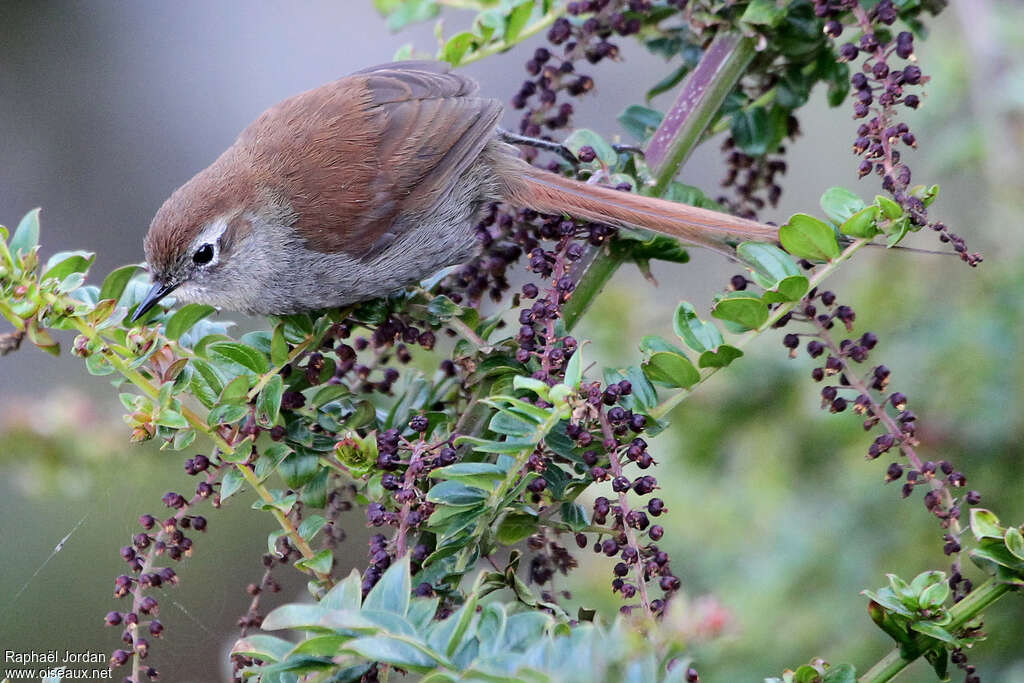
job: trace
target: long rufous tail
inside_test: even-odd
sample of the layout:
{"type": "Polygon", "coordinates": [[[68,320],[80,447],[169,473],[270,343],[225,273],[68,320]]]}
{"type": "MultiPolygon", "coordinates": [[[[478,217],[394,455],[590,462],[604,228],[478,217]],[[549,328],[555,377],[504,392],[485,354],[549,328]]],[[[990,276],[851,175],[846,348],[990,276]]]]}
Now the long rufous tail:
{"type": "Polygon", "coordinates": [[[507,184],[507,200],[513,204],[546,213],[564,213],[574,217],[621,226],[640,227],[678,238],[688,243],[709,248],[727,255],[735,254],[725,240],[778,242],[778,227],[676,202],[619,191],[570,179],[531,166],[517,159],[521,165],[512,173],[503,174],[507,184]]]}

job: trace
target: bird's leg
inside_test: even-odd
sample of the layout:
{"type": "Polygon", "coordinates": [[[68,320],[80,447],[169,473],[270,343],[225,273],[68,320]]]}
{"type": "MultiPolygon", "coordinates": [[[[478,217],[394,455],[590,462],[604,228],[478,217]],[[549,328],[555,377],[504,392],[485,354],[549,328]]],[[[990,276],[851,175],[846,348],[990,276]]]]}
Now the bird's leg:
{"type": "Polygon", "coordinates": [[[557,154],[575,168],[579,165],[580,161],[575,156],[568,148],[561,144],[556,142],[529,137],[513,133],[500,128],[496,130],[498,138],[504,142],[515,145],[519,145],[532,147],[557,154]]]}
{"type": "Polygon", "coordinates": [[[612,148],[618,153],[627,153],[637,155],[644,158],[644,150],[638,146],[623,144],[611,144],[612,148]]]}
{"type": "MultiPolygon", "coordinates": [[[[528,146],[555,153],[576,168],[581,161],[564,145],[556,142],[520,135],[498,128],[497,133],[499,139],[510,144],[528,146]]],[[[636,154],[642,157],[644,153],[640,147],[621,144],[612,144],[611,147],[618,153],[636,154]]]]}

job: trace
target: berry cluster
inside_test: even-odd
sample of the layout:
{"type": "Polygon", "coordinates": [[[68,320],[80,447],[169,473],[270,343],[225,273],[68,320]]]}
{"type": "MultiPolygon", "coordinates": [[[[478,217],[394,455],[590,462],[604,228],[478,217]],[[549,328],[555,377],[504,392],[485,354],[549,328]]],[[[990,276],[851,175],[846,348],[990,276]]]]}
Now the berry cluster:
{"type": "Polygon", "coordinates": [[[121,548],[121,557],[128,564],[129,572],[118,576],[115,581],[114,594],[116,598],[132,597],[132,604],[128,612],[112,611],[105,616],[105,625],[113,627],[123,626],[122,641],[130,649],[118,649],[111,654],[110,663],[113,668],[132,663],[134,673],[125,680],[140,683],[143,675],[148,680],[156,679],[159,673],[154,667],[141,664],[149,656],[150,639],[163,637],[164,626],[159,620],[159,600],[146,592],[151,589],[161,589],[179,583],[176,571],[168,566],[158,567],[159,559],[165,557],[176,562],[192,555],[193,540],[185,533],[191,530],[203,532],[207,529],[207,518],[193,513],[194,507],[204,500],[210,499],[215,508],[219,506],[219,496],[215,493],[216,479],[220,473],[220,466],[213,464],[207,456],[201,454],[186,460],[185,471],[191,476],[204,475],[190,500],[175,492],[167,492],[161,500],[174,513],[162,522],[153,515],[143,513],[138,520],[142,530],[132,537],[132,543],[121,548]]]}
{"type": "MultiPolygon", "coordinates": [[[[370,591],[394,559],[405,556],[408,550],[415,573],[429,553],[429,547],[421,542],[409,548],[408,541],[409,534],[416,531],[433,513],[434,507],[425,497],[431,470],[457,463],[458,456],[449,439],[433,443],[427,441],[426,434],[430,427],[429,421],[424,415],[415,415],[408,423],[413,436],[408,439],[400,435],[397,429],[387,430],[377,435],[378,457],[376,467],[383,472],[380,485],[387,492],[384,501],[370,503],[366,512],[368,523],[374,527],[392,526],[398,529],[391,544],[381,533],[371,537],[368,555],[369,565],[363,575],[362,588],[364,595],[370,591]]],[[[427,583],[416,588],[419,595],[431,595],[434,589],[427,583]]]]}
{"type": "MultiPolygon", "coordinates": [[[[728,209],[730,213],[753,220],[757,220],[757,212],[768,206],[776,207],[783,191],[777,177],[786,173],[787,167],[785,160],[786,148],[781,145],[774,154],[759,156],[751,156],[736,148],[734,139],[730,136],[724,140],[721,149],[726,155],[727,174],[721,182],[722,188],[733,188],[734,197],[722,195],[717,198],[718,202],[728,209]]],[[[787,138],[794,139],[800,134],[798,121],[795,116],[789,115],[787,138]]]]}
{"type": "Polygon", "coordinates": [[[852,151],[861,159],[858,171],[861,178],[873,172],[882,178],[882,186],[902,208],[915,230],[927,225],[938,234],[942,242],[951,244],[962,261],[974,267],[983,260],[981,255],[969,251],[963,238],[949,230],[943,223],[930,221],[927,210],[929,198],[925,189],[911,187],[911,169],[903,159],[900,147],[917,148],[917,139],[906,123],[897,120],[900,107],[915,110],[922,104],[918,89],[930,80],[916,63],[913,34],[908,31],[895,33],[889,28],[901,17],[892,0],[883,0],[867,11],[855,0],[815,0],[815,13],[826,21],[824,31],[833,39],[839,39],[847,27],[844,22],[852,15],[854,27],[862,32],[857,42],[844,42],[839,49],[840,59],[849,63],[861,58],[860,70],[850,77],[854,92],[854,118],[865,120],[858,128],[852,151]]]}
{"type": "Polygon", "coordinates": [[[837,340],[833,332],[838,322],[849,335],[853,331],[856,314],[852,307],[839,303],[833,291],[814,289],[806,295],[797,308],[780,322],[780,327],[791,321],[802,322],[814,330],[808,334],[788,333],[783,338],[783,344],[794,359],[801,345],[811,358],[821,363],[811,371],[815,382],[829,382],[820,391],[822,407],[835,414],[849,410],[862,418],[864,431],[881,430],[867,449],[866,456],[870,461],[893,453],[906,458],[905,464],[894,459],[886,469],[885,482],[904,480],[901,491],[904,498],[910,497],[919,486],[924,488],[923,502],[927,510],[939,519],[943,530],[943,552],[949,556],[955,556],[949,581],[956,602],[972,591],[971,580],[962,577],[959,557],[962,505],[976,505],[981,501],[978,491],[966,491],[966,476],[947,461],[923,461],[917,453],[917,416],[908,406],[908,396],[890,388],[891,370],[886,366],[869,364],[870,357],[879,340],[872,331],[837,340]]]}

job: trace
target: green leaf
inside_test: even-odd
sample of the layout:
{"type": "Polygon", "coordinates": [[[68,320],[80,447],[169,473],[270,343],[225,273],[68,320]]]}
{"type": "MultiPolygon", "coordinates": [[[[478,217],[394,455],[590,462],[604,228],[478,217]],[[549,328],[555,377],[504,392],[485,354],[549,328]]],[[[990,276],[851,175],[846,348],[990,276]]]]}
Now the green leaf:
{"type": "Polygon", "coordinates": [[[677,335],[692,349],[698,352],[710,351],[720,346],[723,341],[722,334],[714,324],[700,320],[693,305],[684,301],[678,305],[673,320],[674,329],[677,335]]]}
{"type": "Polygon", "coordinates": [[[322,528],[327,524],[327,520],[323,516],[314,514],[308,517],[302,521],[298,528],[299,536],[310,542],[322,528]]]}
{"type": "Polygon", "coordinates": [[[279,323],[274,327],[271,339],[270,354],[271,361],[274,366],[283,366],[287,361],[289,354],[288,344],[284,335],[284,323],[279,323]]]}
{"type": "Polygon", "coordinates": [[[256,404],[258,421],[262,423],[264,427],[271,427],[276,423],[279,413],[281,401],[283,393],[283,380],[279,374],[274,374],[265,386],[258,396],[256,404]]]}
{"type": "Polygon", "coordinates": [[[820,675],[817,669],[809,665],[804,664],[798,667],[794,673],[792,679],[793,683],[818,683],[820,680],[820,675]]]}
{"type": "Polygon", "coordinates": [[[1018,558],[1008,550],[1002,539],[985,538],[980,541],[978,547],[970,551],[970,558],[977,566],[1005,581],[1005,569],[1016,575],[1018,582],[1024,575],[1024,562],[1018,558]]]}
{"type": "Polygon", "coordinates": [[[363,603],[363,610],[377,610],[405,617],[409,608],[411,589],[410,558],[406,555],[391,565],[366,597],[363,603]]]}
{"type": "Polygon", "coordinates": [[[931,586],[944,582],[946,577],[944,572],[935,570],[920,573],[912,581],[909,587],[909,593],[917,599],[925,589],[931,586]]]}
{"type": "Polygon", "coordinates": [[[869,238],[873,237],[881,232],[876,223],[879,211],[878,207],[874,206],[869,206],[855,213],[840,225],[840,232],[846,235],[857,238],[869,238]]]}
{"type": "Polygon", "coordinates": [[[570,501],[562,502],[560,509],[562,520],[567,523],[572,531],[577,532],[586,528],[589,524],[586,509],[578,503],[570,501]]]}
{"type": "Polygon", "coordinates": [[[1024,561],[1024,536],[1019,528],[1015,527],[1008,527],[1005,532],[1004,536],[1004,540],[1007,550],[1018,559],[1024,561]]]}
{"type": "Polygon", "coordinates": [[[876,592],[865,590],[860,592],[889,611],[909,618],[913,617],[914,613],[903,604],[890,588],[886,587],[876,592]]]}
{"type": "Polygon", "coordinates": [[[354,639],[344,645],[343,651],[352,652],[371,660],[389,664],[421,673],[425,673],[439,664],[438,660],[427,651],[425,647],[417,646],[406,640],[391,636],[379,635],[354,639]]]}
{"type": "Polygon", "coordinates": [[[701,354],[698,361],[699,368],[718,368],[725,367],[735,360],[743,356],[743,352],[739,349],[729,345],[723,344],[714,351],[707,351],[701,354]]]}
{"type": "Polygon", "coordinates": [[[886,243],[887,248],[893,247],[899,244],[906,236],[910,231],[911,224],[908,217],[904,217],[891,223],[888,227],[889,231],[886,243]]]}
{"type": "Polygon", "coordinates": [[[517,375],[513,380],[513,388],[517,390],[524,389],[528,390],[536,394],[541,398],[546,399],[548,396],[550,388],[545,382],[531,377],[517,375]]]}
{"type": "Polygon", "coordinates": [[[16,257],[20,254],[27,254],[38,245],[39,241],[40,229],[39,217],[41,209],[37,208],[30,211],[22,218],[9,243],[9,250],[16,257]]]}
{"type": "Polygon", "coordinates": [[[487,498],[487,493],[479,488],[471,487],[457,481],[443,481],[430,489],[427,495],[427,501],[438,504],[463,507],[476,505],[483,501],[487,498]]]}
{"type": "Polygon", "coordinates": [[[139,265],[127,265],[118,268],[110,272],[104,280],[100,289],[98,297],[100,300],[111,299],[119,300],[129,282],[139,269],[139,265]]]}
{"type": "Polygon", "coordinates": [[[267,373],[270,369],[267,357],[253,348],[237,342],[216,342],[207,347],[208,353],[213,357],[235,363],[257,374],[267,373]]]}
{"type": "MultiPolygon", "coordinates": [[[[349,636],[337,635],[321,635],[308,638],[302,641],[292,649],[290,653],[291,657],[302,655],[313,657],[333,657],[345,642],[351,639],[349,636]]],[[[265,674],[262,678],[263,681],[269,683],[265,674]]]]}
{"type": "MultiPolygon", "coordinates": [[[[207,361],[197,358],[193,358],[188,361],[193,369],[190,386],[194,395],[209,408],[219,400],[224,388],[222,380],[218,372],[207,361]]],[[[247,385],[245,391],[249,390],[247,385]]]]}
{"type": "Polygon", "coordinates": [[[288,486],[293,489],[299,489],[314,478],[319,469],[319,458],[316,454],[293,452],[284,458],[278,466],[278,471],[288,486]]]}
{"type": "Polygon", "coordinates": [[[958,645],[959,641],[946,629],[931,621],[923,621],[910,624],[911,629],[930,637],[952,645],[958,645]]]}
{"type": "Polygon", "coordinates": [[[631,394],[622,398],[623,406],[633,411],[646,413],[658,404],[657,392],[640,368],[635,365],[624,369],[606,369],[604,374],[606,383],[617,382],[625,379],[629,381],[632,386],[631,394]]]}
{"type": "Polygon", "coordinates": [[[890,198],[882,195],[876,195],[875,199],[875,203],[880,209],[883,216],[889,220],[896,220],[902,217],[904,213],[902,206],[890,198]]]}
{"type": "Polygon", "coordinates": [[[503,480],[508,474],[507,469],[496,464],[488,463],[480,463],[462,462],[434,470],[429,475],[434,478],[459,481],[468,486],[485,490],[493,487],[494,482],[503,480]]]}
{"type": "Polygon", "coordinates": [[[244,482],[244,478],[237,469],[231,468],[224,475],[221,482],[220,497],[221,502],[225,501],[240,489],[244,482]]]}
{"type": "Polygon", "coordinates": [[[521,2],[508,14],[504,38],[505,42],[508,44],[514,43],[526,25],[533,11],[534,5],[533,0],[521,0],[521,2]]]}
{"type": "Polygon", "coordinates": [[[769,316],[769,310],[766,304],[759,298],[751,294],[742,292],[735,292],[728,296],[724,297],[716,302],[712,308],[712,316],[719,319],[732,322],[749,329],[758,329],[766,322],[769,316]]]}
{"type": "Polygon", "coordinates": [[[250,376],[244,375],[239,375],[230,381],[223,389],[220,395],[219,402],[223,404],[228,403],[242,403],[247,399],[247,395],[252,383],[250,376]]]}
{"type": "Polygon", "coordinates": [[[448,39],[445,43],[440,54],[440,60],[447,62],[455,66],[459,65],[462,59],[465,55],[478,41],[479,37],[473,33],[469,32],[460,32],[448,39]]]}
{"type": "Polygon", "coordinates": [[[784,0],[782,3],[777,0],[751,0],[740,19],[745,23],[761,25],[772,27],[777,26],[786,13],[786,8],[791,0],[784,0]]]}
{"type": "Polygon", "coordinates": [[[528,422],[523,417],[503,409],[494,415],[490,421],[488,426],[490,430],[496,433],[514,437],[526,437],[532,435],[535,430],[535,424],[528,422]]]}
{"type": "Polygon", "coordinates": [[[765,289],[770,289],[786,278],[801,275],[801,270],[791,256],[774,245],[756,242],[743,242],[736,247],[737,255],[759,275],[764,279],[763,285],[767,285],[765,289]]]}
{"type": "Polygon", "coordinates": [[[587,342],[585,341],[579,345],[570,358],[565,368],[565,383],[574,389],[578,389],[581,383],[583,372],[583,347],[587,342]]]}
{"type": "Polygon", "coordinates": [[[270,511],[277,510],[285,514],[289,514],[294,507],[298,499],[297,494],[293,493],[286,494],[280,490],[275,489],[270,491],[271,499],[267,501],[260,499],[252,503],[251,508],[257,510],[270,511]]]}
{"type": "Polygon", "coordinates": [[[334,610],[358,610],[362,601],[361,584],[361,578],[357,569],[353,569],[345,579],[334,586],[324,597],[319,604],[322,608],[334,610]]]}
{"type": "Polygon", "coordinates": [[[972,508],[970,516],[970,527],[977,540],[981,541],[982,539],[989,538],[1002,540],[1004,536],[1004,529],[1000,526],[998,517],[989,510],[980,508],[972,508]]]}
{"type": "Polygon", "coordinates": [[[642,365],[644,373],[651,381],[671,387],[688,388],[700,381],[700,373],[688,358],[675,352],[665,351],[659,351],[652,354],[642,365]]]}
{"type": "Polygon", "coordinates": [[[53,278],[63,281],[67,277],[74,273],[81,273],[87,270],[95,258],[95,254],[91,252],[79,251],[70,251],[68,252],[58,252],[49,258],[43,270],[42,280],[53,278]]]}
{"type": "Polygon", "coordinates": [[[434,0],[406,0],[396,5],[394,10],[390,12],[387,23],[388,29],[393,32],[397,32],[409,24],[423,22],[436,16],[440,8],[434,0]]]}
{"type": "Polygon", "coordinates": [[[234,404],[221,404],[213,408],[207,416],[207,425],[213,427],[222,424],[231,424],[243,418],[248,412],[246,406],[234,404]]]}
{"type": "Polygon", "coordinates": [[[844,187],[830,187],[822,196],[820,202],[821,207],[826,216],[837,226],[843,224],[852,216],[865,208],[867,204],[857,195],[844,187]]]}
{"type": "Polygon", "coordinates": [[[61,292],[70,292],[76,290],[84,283],[85,275],[79,272],[73,272],[65,277],[61,282],[58,288],[61,292]]]}
{"type": "Polygon", "coordinates": [[[658,335],[645,335],[641,340],[639,346],[640,351],[644,353],[646,357],[653,353],[661,351],[675,353],[679,355],[685,355],[681,349],[664,338],[658,335]]]}
{"type": "Polygon", "coordinates": [[[332,568],[334,560],[332,551],[329,549],[325,549],[318,552],[311,558],[304,558],[296,562],[294,566],[298,569],[303,570],[308,570],[318,574],[329,574],[332,568]]]}
{"type": "Polygon", "coordinates": [[[921,591],[918,602],[922,609],[936,609],[944,605],[950,593],[950,589],[948,584],[945,580],[933,584],[921,591]]]}
{"type": "Polygon", "coordinates": [[[159,425],[175,429],[187,429],[188,423],[184,416],[179,412],[169,409],[162,409],[154,422],[159,425]]]}
{"type": "Polygon", "coordinates": [[[740,110],[734,113],[731,118],[731,134],[736,145],[743,153],[752,156],[761,156],[769,152],[769,145],[773,137],[772,127],[767,111],[764,107],[758,106],[750,109],[740,110]]]}
{"type": "Polygon", "coordinates": [[[788,222],[779,229],[779,236],[782,246],[791,254],[796,257],[822,261],[830,261],[840,255],[840,249],[833,230],[829,225],[809,215],[799,213],[792,216],[788,222]]]}
{"type": "Polygon", "coordinates": [[[765,292],[761,297],[764,302],[768,304],[799,301],[809,289],[809,282],[808,278],[802,275],[795,275],[784,278],[775,287],[765,292]]]}
{"type": "Polygon", "coordinates": [[[201,320],[207,317],[216,311],[214,307],[201,304],[186,304],[172,315],[165,325],[165,336],[172,340],[177,340],[197,323],[201,320]]]}
{"type": "Polygon", "coordinates": [[[638,105],[631,105],[620,114],[617,119],[624,129],[640,141],[644,140],[657,129],[663,119],[663,114],[656,110],[638,105]]]}
{"type": "Polygon", "coordinates": [[[513,545],[525,539],[535,532],[538,528],[536,516],[524,513],[509,513],[503,518],[495,532],[496,539],[503,545],[513,545]]]}
{"type": "Polygon", "coordinates": [[[589,129],[581,128],[576,130],[562,143],[578,158],[581,147],[589,146],[595,151],[597,160],[608,166],[615,166],[618,156],[613,147],[597,133],[589,129]]]}
{"type": "Polygon", "coordinates": [[[256,658],[268,662],[275,662],[283,660],[294,647],[294,643],[277,637],[264,634],[251,634],[236,641],[230,653],[256,658]]]}

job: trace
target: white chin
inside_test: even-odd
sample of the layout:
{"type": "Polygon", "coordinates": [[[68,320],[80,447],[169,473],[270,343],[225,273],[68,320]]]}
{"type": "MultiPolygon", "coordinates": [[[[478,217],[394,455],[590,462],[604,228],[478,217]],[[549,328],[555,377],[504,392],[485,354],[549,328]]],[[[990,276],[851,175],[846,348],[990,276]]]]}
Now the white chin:
{"type": "Polygon", "coordinates": [[[209,291],[190,282],[186,282],[175,289],[173,295],[178,302],[183,303],[199,303],[213,305],[217,305],[211,299],[209,291]]]}

